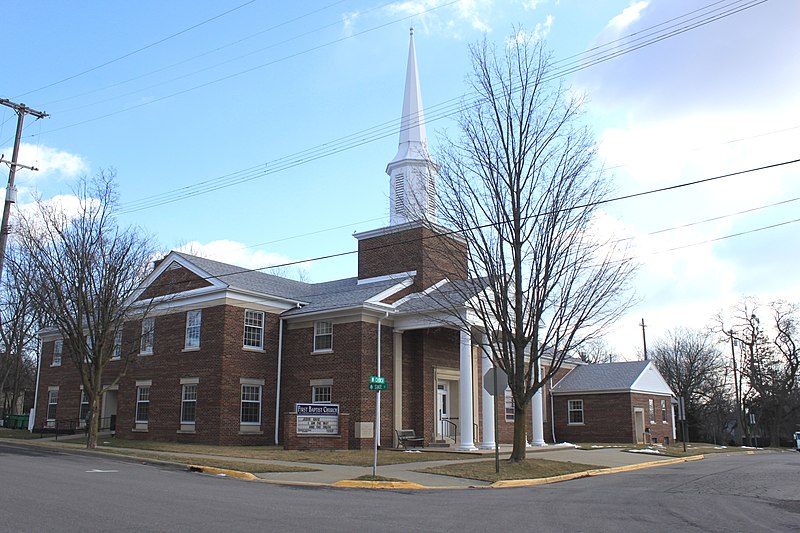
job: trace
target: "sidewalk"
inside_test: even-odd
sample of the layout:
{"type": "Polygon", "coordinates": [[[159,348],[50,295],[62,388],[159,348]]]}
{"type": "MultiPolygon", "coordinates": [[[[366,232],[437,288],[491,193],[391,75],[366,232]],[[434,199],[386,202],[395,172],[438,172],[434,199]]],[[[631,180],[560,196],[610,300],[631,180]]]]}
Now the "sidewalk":
{"type": "MultiPolygon", "coordinates": [[[[227,460],[245,463],[279,465],[317,469],[310,472],[273,472],[244,475],[240,472],[221,470],[202,466],[204,471],[249,479],[255,478],[264,482],[318,486],[343,486],[369,488],[380,487],[374,482],[355,482],[349,481],[372,473],[372,467],[335,465],[303,462],[259,459],[180,452],[166,452],[173,456],[184,458],[186,463],[191,464],[193,459],[206,459],[227,460]]],[[[464,453],[464,459],[433,461],[425,461],[397,464],[379,465],[376,472],[380,476],[402,480],[406,484],[384,485],[392,488],[419,488],[460,489],[474,487],[490,487],[493,483],[477,480],[419,472],[415,471],[440,465],[489,460],[494,458],[494,450],[481,450],[477,452],[464,453]]],[[[650,454],[625,452],[623,448],[601,448],[589,450],[580,450],[570,446],[549,445],[542,447],[532,447],[527,450],[528,458],[539,458],[557,461],[580,463],[615,469],[636,469],[637,465],[648,466],[654,463],[675,463],[675,458],[650,454]]],[[[25,440],[15,440],[15,443],[69,448],[77,452],[84,451],[81,447],[46,437],[41,439],[25,440]]],[[[500,459],[507,459],[511,450],[510,446],[500,446],[500,459]]],[[[494,485],[516,486],[526,484],[507,480],[494,485]]],[[[96,449],[100,452],[119,451],[121,449],[101,446],[96,449]]],[[[118,453],[112,453],[113,457],[126,457],[118,453]]],[[[138,453],[151,453],[144,450],[132,450],[138,453]]],[[[568,475],[566,479],[582,475],[568,475]]],[[[155,455],[165,452],[151,452],[155,455]]],[[[683,458],[676,461],[688,460],[683,458]]]]}

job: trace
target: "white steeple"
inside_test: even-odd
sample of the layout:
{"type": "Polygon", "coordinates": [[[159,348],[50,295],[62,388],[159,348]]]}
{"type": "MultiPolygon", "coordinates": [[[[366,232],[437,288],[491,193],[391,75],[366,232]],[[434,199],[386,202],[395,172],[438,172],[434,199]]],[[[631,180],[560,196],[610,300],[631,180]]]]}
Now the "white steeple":
{"type": "Polygon", "coordinates": [[[390,226],[424,219],[432,222],[436,221],[436,201],[435,178],[436,167],[428,158],[422,101],[419,83],[413,34],[413,27],[410,31],[410,41],[399,142],[397,154],[387,166],[386,172],[390,177],[390,226]]]}

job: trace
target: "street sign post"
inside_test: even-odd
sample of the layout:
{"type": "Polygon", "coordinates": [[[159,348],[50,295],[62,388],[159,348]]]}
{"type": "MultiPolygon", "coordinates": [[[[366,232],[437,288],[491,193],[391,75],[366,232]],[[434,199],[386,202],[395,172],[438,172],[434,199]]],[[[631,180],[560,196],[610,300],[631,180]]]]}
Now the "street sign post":
{"type": "Polygon", "coordinates": [[[369,386],[369,390],[374,390],[378,391],[383,390],[387,390],[388,386],[386,383],[370,383],[369,386]]]}
{"type": "Polygon", "coordinates": [[[372,375],[374,376],[370,376],[369,383],[372,384],[385,384],[385,377],[381,376],[376,376],[372,375]]]}

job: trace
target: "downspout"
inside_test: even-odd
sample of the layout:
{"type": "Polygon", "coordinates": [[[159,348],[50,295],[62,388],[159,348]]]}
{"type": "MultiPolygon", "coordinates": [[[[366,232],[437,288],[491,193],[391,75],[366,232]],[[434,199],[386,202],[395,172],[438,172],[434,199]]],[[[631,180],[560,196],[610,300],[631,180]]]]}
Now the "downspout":
{"type": "Polygon", "coordinates": [[[38,402],[38,393],[40,378],[40,374],[42,355],[42,346],[41,337],[37,335],[37,374],[35,391],[34,404],[30,412],[28,427],[29,432],[32,432],[35,427],[35,421],[36,409],[38,402]]]}
{"type": "Polygon", "coordinates": [[[549,380],[549,387],[548,394],[549,392],[550,414],[551,432],[553,440],[553,444],[557,444],[555,432],[554,417],[554,403],[552,389],[553,385],[552,374],[549,380]]]}
{"type": "MultiPolygon", "coordinates": [[[[388,318],[390,312],[386,311],[385,316],[377,319],[377,370],[376,375],[381,377],[381,324],[383,319],[388,318]]],[[[381,435],[380,430],[380,425],[381,391],[378,389],[376,399],[376,425],[375,432],[376,448],[380,446],[380,439],[381,435]]]]}
{"type": "Polygon", "coordinates": [[[283,329],[284,319],[279,319],[279,334],[278,345],[277,368],[276,400],[275,411],[275,430],[274,439],[275,445],[279,445],[279,432],[280,410],[281,388],[282,351],[283,329]]]}

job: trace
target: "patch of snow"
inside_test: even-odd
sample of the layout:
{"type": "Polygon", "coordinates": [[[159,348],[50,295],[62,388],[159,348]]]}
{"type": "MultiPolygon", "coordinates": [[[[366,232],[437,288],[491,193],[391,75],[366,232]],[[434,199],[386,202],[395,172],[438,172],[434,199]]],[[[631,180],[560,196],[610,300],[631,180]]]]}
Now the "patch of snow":
{"type": "Polygon", "coordinates": [[[216,477],[226,477],[226,474],[222,473],[220,473],[216,475],[218,476],[216,477]]]}
{"type": "Polygon", "coordinates": [[[575,448],[579,447],[578,446],[574,444],[567,442],[563,442],[557,445],[566,447],[569,446],[575,448]]]}
{"type": "Polygon", "coordinates": [[[727,449],[727,446],[717,446],[712,449],[727,449]]]}
{"type": "Polygon", "coordinates": [[[651,448],[646,448],[644,449],[630,449],[626,450],[627,452],[636,453],[652,454],[657,455],[662,455],[663,453],[659,450],[651,448]]]}
{"type": "Polygon", "coordinates": [[[419,450],[402,450],[402,453],[424,453],[419,450]]]}

